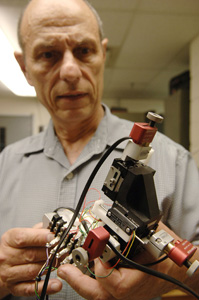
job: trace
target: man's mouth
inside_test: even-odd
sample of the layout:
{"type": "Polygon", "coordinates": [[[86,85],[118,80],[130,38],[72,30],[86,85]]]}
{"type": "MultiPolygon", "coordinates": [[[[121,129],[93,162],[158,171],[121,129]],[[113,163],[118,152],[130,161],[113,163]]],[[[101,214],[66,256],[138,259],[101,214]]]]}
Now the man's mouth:
{"type": "Polygon", "coordinates": [[[61,95],[58,96],[57,99],[61,99],[72,100],[77,100],[82,98],[88,95],[86,94],[88,93],[79,92],[75,92],[77,93],[69,93],[61,95]]]}

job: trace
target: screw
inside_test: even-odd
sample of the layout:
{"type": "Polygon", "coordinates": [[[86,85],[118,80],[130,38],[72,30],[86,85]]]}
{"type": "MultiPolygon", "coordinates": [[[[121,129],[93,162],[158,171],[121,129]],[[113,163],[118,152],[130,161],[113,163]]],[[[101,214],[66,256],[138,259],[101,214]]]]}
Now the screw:
{"type": "Polygon", "coordinates": [[[127,227],[125,231],[127,232],[125,233],[130,233],[130,231],[131,231],[129,227],[127,227]]]}
{"type": "Polygon", "coordinates": [[[161,243],[163,241],[159,238],[157,238],[156,241],[157,243],[161,243]]]}

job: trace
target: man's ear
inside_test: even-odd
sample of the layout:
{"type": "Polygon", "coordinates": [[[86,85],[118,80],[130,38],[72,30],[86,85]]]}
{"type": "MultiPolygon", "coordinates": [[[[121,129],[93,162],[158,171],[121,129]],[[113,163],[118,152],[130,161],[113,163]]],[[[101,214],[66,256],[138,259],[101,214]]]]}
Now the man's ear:
{"type": "Polygon", "coordinates": [[[107,48],[108,40],[109,39],[105,38],[101,41],[103,52],[104,58],[106,58],[106,54],[107,48]]]}
{"type": "Polygon", "coordinates": [[[33,86],[31,79],[28,72],[26,68],[25,59],[23,53],[19,52],[14,52],[15,59],[16,59],[23,73],[26,78],[26,79],[31,86],[33,86]]]}

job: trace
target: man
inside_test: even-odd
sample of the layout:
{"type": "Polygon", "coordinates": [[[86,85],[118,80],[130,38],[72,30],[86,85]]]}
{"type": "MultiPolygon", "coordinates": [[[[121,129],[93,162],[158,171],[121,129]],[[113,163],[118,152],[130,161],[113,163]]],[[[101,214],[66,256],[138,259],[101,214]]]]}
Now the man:
{"type": "MultiPolygon", "coordinates": [[[[52,237],[48,230],[41,228],[40,222],[44,213],[52,211],[60,206],[75,207],[88,177],[99,159],[107,148],[121,137],[129,135],[132,126],[131,122],[119,119],[111,115],[107,107],[101,105],[104,65],[106,53],[107,39],[102,38],[99,19],[85,0],[32,0],[27,7],[20,24],[20,40],[23,52],[14,54],[29,83],[35,87],[39,100],[48,109],[52,119],[46,131],[10,146],[3,151],[0,161],[0,187],[1,191],[0,230],[2,236],[0,246],[0,299],[35,299],[35,285],[34,280],[46,259],[45,245],[52,237]]],[[[155,154],[149,164],[157,171],[155,179],[159,204],[164,213],[163,222],[181,236],[197,243],[199,239],[198,201],[199,193],[197,169],[188,151],[158,133],[153,143],[155,154]]],[[[51,299],[101,299],[144,300],[158,296],[175,287],[169,283],[136,270],[122,268],[114,270],[110,277],[93,279],[83,274],[72,265],[64,265],[58,268],[58,277],[50,279],[47,290],[48,295],[54,294],[51,299]]],[[[155,269],[176,277],[186,283],[199,292],[197,283],[198,273],[188,280],[184,268],[180,269],[169,260],[154,267],[155,269]]],[[[110,156],[93,183],[93,187],[100,190],[113,158],[121,156],[124,146],[120,145],[110,156]]],[[[103,267],[97,259],[94,272],[99,276],[106,276],[110,271],[103,267]]],[[[137,261],[147,261],[147,254],[141,254],[137,261]]],[[[42,291],[43,281],[38,283],[38,294],[42,291]]],[[[90,199],[96,199],[96,195],[89,194],[90,199]]],[[[164,224],[159,225],[169,231],[164,224]]],[[[197,251],[195,258],[199,256],[197,251]]]]}

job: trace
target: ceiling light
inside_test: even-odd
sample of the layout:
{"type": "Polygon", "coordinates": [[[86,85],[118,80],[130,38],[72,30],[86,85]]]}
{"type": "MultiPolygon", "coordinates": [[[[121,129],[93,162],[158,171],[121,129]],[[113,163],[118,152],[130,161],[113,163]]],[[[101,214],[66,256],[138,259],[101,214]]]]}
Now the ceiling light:
{"type": "Polygon", "coordinates": [[[28,84],[14,56],[14,49],[4,33],[0,27],[0,46],[1,44],[0,51],[0,81],[9,89],[15,94],[18,96],[24,96],[35,97],[36,95],[34,88],[28,84]]]}

